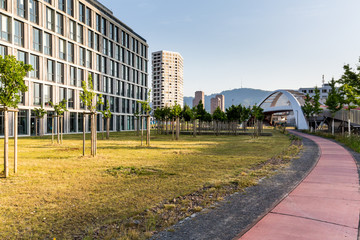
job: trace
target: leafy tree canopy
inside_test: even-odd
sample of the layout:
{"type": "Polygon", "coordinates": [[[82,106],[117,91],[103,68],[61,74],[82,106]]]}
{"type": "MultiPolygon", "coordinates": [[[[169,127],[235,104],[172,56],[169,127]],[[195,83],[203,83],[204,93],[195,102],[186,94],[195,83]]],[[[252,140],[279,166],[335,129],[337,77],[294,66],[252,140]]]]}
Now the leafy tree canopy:
{"type": "Polygon", "coordinates": [[[24,81],[24,78],[29,71],[33,70],[32,66],[24,63],[24,62],[16,60],[15,56],[8,55],[4,57],[0,55],[0,104],[6,107],[10,107],[17,108],[21,98],[19,92],[23,93],[29,91],[24,81]]]}
{"type": "Polygon", "coordinates": [[[62,101],[57,104],[52,103],[54,102],[49,102],[50,104],[54,109],[57,115],[57,116],[61,116],[65,113],[64,112],[68,111],[67,108],[66,103],[67,103],[66,99],[63,99],[62,101]]]}
{"type": "Polygon", "coordinates": [[[80,98],[82,102],[83,102],[85,106],[90,112],[95,113],[98,106],[104,104],[102,98],[103,100],[102,95],[99,95],[97,102],[96,99],[96,94],[94,91],[92,79],[92,77],[90,73],[88,76],[88,83],[87,85],[85,81],[82,82],[82,86],[83,92],[80,93],[80,98]],[[93,102],[96,101],[96,103],[93,102]]]}
{"type": "Polygon", "coordinates": [[[35,108],[34,111],[35,115],[39,118],[43,118],[47,112],[43,107],[42,105],[40,108],[35,108]]]}
{"type": "Polygon", "coordinates": [[[343,101],[342,97],[340,93],[336,87],[336,82],[333,78],[329,83],[329,84],[331,88],[326,101],[325,103],[327,107],[333,116],[334,116],[335,113],[342,109],[343,105],[343,101]]]}

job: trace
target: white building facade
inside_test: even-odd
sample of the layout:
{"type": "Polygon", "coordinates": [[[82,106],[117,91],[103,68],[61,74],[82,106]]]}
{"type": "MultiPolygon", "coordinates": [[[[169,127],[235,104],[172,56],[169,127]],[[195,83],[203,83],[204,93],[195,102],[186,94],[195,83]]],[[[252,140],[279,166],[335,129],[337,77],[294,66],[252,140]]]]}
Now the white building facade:
{"type": "MultiPolygon", "coordinates": [[[[33,109],[43,106],[48,112],[41,124],[44,134],[50,134],[52,128],[51,121],[54,111],[49,102],[57,103],[66,98],[68,111],[64,117],[64,133],[70,133],[83,132],[84,106],[80,102],[81,85],[82,81],[87,81],[88,75],[92,75],[95,93],[103,95],[105,105],[109,104],[110,109],[113,114],[110,123],[110,131],[135,130],[134,114],[140,107],[139,101],[147,100],[148,82],[148,46],[145,39],[115,17],[112,12],[99,2],[94,0],[0,0],[0,55],[14,55],[19,60],[32,65],[34,69],[25,79],[29,91],[23,94],[22,101],[19,107],[19,135],[35,135],[35,117],[33,109]]],[[[98,115],[98,130],[102,130],[101,115],[98,115]]],[[[90,121],[86,115],[86,131],[90,130],[90,121]]],[[[4,128],[0,126],[0,132],[4,128]]]]}

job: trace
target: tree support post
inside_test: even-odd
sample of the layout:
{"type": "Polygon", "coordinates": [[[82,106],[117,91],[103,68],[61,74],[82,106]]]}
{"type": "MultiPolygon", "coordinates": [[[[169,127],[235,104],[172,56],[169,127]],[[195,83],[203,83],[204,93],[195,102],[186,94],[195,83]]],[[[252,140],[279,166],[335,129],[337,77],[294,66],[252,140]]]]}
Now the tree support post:
{"type": "Polygon", "coordinates": [[[17,150],[18,134],[18,113],[16,110],[14,113],[14,172],[16,175],[17,171],[17,150]]]}
{"type": "Polygon", "coordinates": [[[9,135],[8,122],[8,111],[6,107],[4,110],[4,169],[5,177],[6,179],[9,175],[9,171],[8,156],[8,139],[9,135]]]}
{"type": "Polygon", "coordinates": [[[83,115],[83,156],[85,156],[85,146],[86,134],[85,136],[86,132],[85,125],[86,125],[85,116],[85,112],[83,115]]]}

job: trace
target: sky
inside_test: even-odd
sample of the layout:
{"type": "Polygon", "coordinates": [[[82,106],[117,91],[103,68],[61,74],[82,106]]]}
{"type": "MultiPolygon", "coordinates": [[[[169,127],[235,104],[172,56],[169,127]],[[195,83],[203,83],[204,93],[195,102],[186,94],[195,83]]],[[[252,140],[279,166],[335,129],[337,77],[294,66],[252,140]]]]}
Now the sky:
{"type": "MultiPolygon", "coordinates": [[[[160,50],[166,50],[178,52],[184,57],[184,96],[193,96],[195,91],[202,90],[207,95],[241,87],[267,90],[288,89],[297,89],[301,87],[321,86],[323,74],[326,82],[333,78],[337,79],[343,74],[343,64],[349,64],[355,68],[360,55],[360,0],[195,0],[98,0],[115,13],[116,17],[129,26],[146,40],[149,46],[149,53],[160,50]]],[[[149,59],[149,69],[151,69],[151,59],[149,59]]]]}

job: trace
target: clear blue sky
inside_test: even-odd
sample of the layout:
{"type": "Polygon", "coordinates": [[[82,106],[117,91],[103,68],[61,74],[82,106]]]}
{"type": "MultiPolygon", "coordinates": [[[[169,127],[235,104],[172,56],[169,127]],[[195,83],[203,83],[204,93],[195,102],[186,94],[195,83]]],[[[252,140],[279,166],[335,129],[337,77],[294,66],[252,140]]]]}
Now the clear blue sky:
{"type": "Polygon", "coordinates": [[[341,77],[342,67],[346,62],[355,66],[360,55],[360,0],[195,0],[184,0],[180,1],[168,0],[99,0],[106,6],[114,12],[115,16],[121,20],[146,39],[149,45],[149,52],[161,50],[179,51],[184,58],[184,96],[192,96],[196,90],[202,90],[209,94],[236,88],[245,87],[268,90],[285,89],[296,89],[300,87],[312,87],[321,84],[322,74],[328,80],[341,77]]]}

